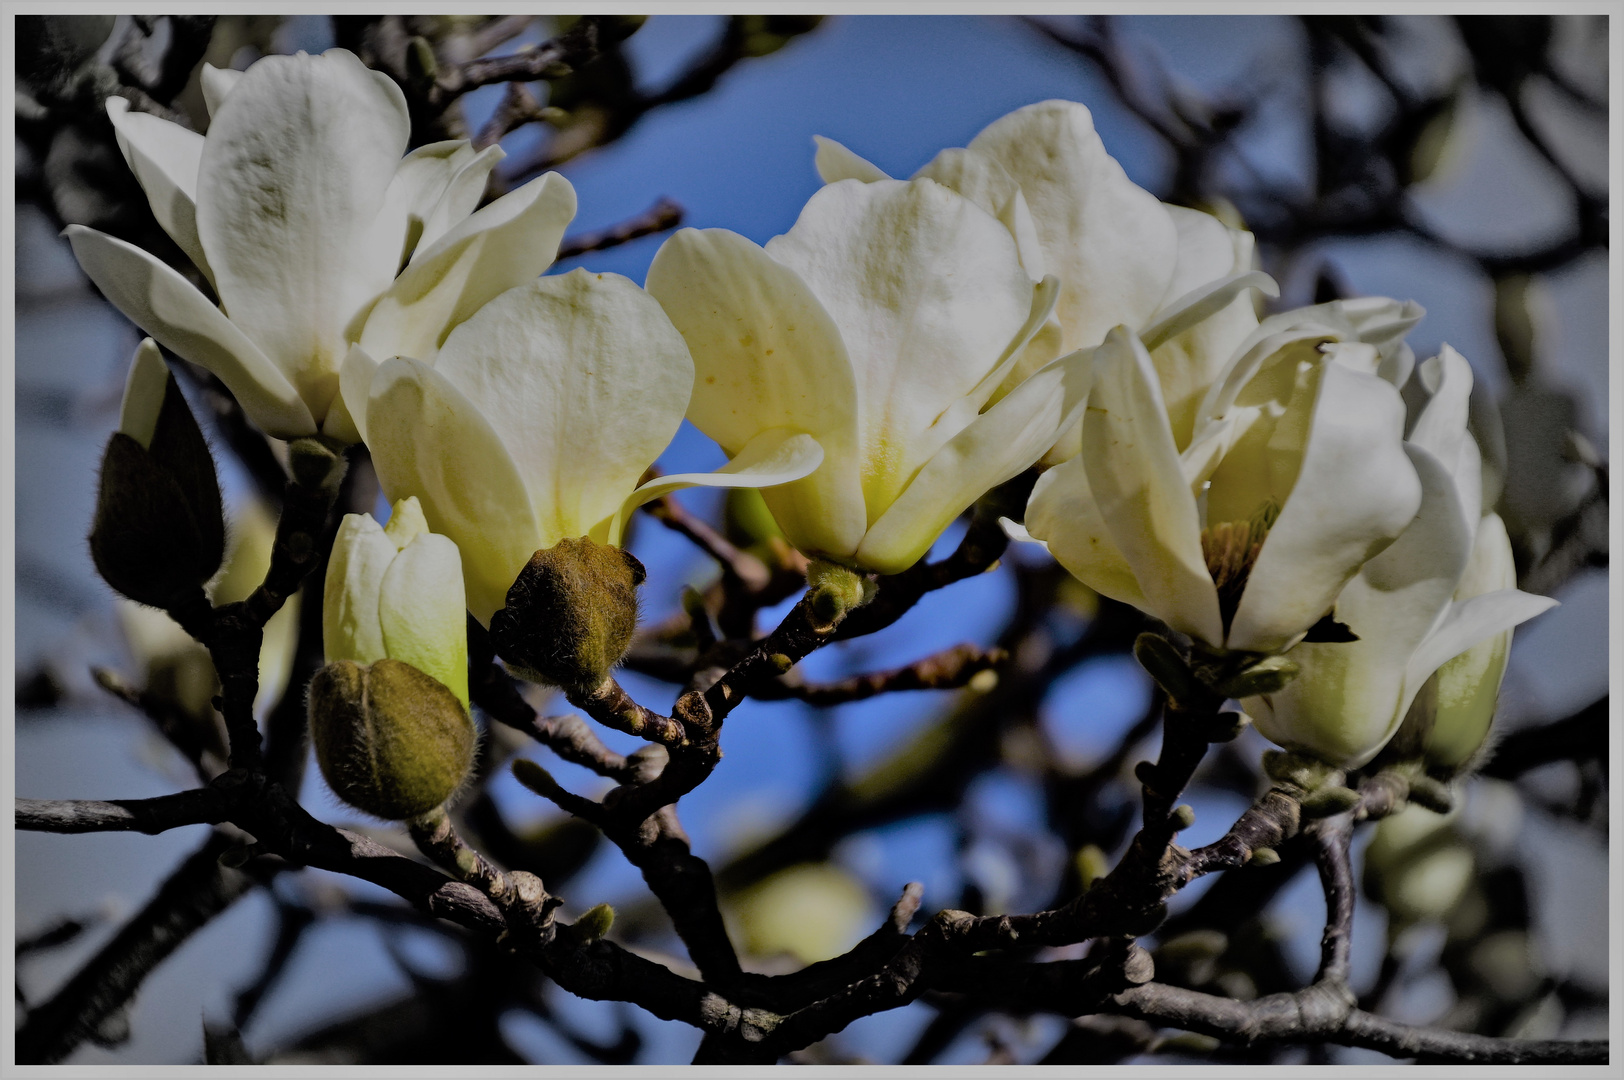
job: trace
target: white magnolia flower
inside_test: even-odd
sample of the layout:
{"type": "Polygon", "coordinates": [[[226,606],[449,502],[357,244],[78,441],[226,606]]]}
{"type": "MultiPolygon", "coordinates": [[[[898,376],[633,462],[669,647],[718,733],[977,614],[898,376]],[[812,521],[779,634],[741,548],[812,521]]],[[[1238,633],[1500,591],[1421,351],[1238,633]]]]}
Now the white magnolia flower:
{"type": "MultiPolygon", "coordinates": [[[[1447,347],[1421,367],[1423,381],[1433,392],[1404,446],[1422,486],[1419,513],[1392,545],[1364,564],[1337,597],[1333,614],[1359,638],[1351,643],[1303,643],[1290,653],[1301,673],[1280,692],[1241,702],[1264,736],[1290,749],[1306,751],[1339,766],[1354,767],[1369,761],[1392,737],[1424,683],[1448,661],[1460,657],[1480,673],[1488,668],[1469,656],[1473,647],[1508,633],[1512,627],[1554,606],[1555,601],[1516,591],[1494,551],[1496,525],[1481,517],[1480,457],[1465,427],[1472,376],[1466,360],[1447,347]],[[1483,578],[1461,588],[1479,538],[1484,546],[1483,578]]],[[[1352,498],[1352,492],[1332,486],[1326,494],[1329,499],[1352,498]]]]}
{"type": "Polygon", "coordinates": [[[716,473],[667,475],[639,485],[639,480],[677,432],[692,389],[694,367],[684,343],[656,302],[623,276],[580,271],[540,278],[499,295],[451,332],[431,362],[404,356],[377,362],[362,348],[353,349],[343,368],[343,395],[372,454],[383,490],[392,500],[416,496],[430,528],[451,538],[460,550],[470,612],[486,625],[531,555],[566,538],[582,537],[619,546],[627,514],[644,502],[685,486],[760,487],[797,479],[816,469],[823,453],[809,435],[776,427],[738,447],[733,460],[716,473]]]}
{"type": "Polygon", "coordinates": [[[203,86],[212,118],[207,138],[154,116],[131,112],[123,98],[108,98],[107,108],[126,159],[149,197],[156,218],[214,288],[218,306],[176,272],[140,248],[79,225],[66,230],[81,266],[111,302],[165,347],[219,375],[255,424],[280,439],[320,434],[346,443],[359,437],[338,396],[338,369],[353,343],[380,355],[403,353],[430,358],[451,328],[494,296],[538,274],[550,263],[575,208],[575,193],[564,179],[551,173],[473,213],[501,151],[495,146],[477,154],[465,140],[432,144],[405,155],[410,126],[404,96],[391,80],[340,48],[319,55],[267,56],[242,74],[205,67],[203,86]]]}
{"type": "Polygon", "coordinates": [[[323,605],[323,641],[326,663],[347,659],[366,666],[385,658],[402,661],[435,678],[454,693],[466,709],[469,704],[465,597],[461,561],[455,542],[431,532],[417,499],[409,497],[394,503],[387,526],[382,527],[369,515],[346,514],[336,536],[325,581],[323,605]]]}
{"type": "Polygon", "coordinates": [[[1043,539],[1056,559],[1094,590],[1140,608],[1213,649],[1277,654],[1288,649],[1330,610],[1345,583],[1409,524],[1421,502],[1421,483],[1402,446],[1404,407],[1396,387],[1378,373],[1401,353],[1399,338],[1420,309],[1390,301],[1358,301],[1305,309],[1267,319],[1251,333],[1200,397],[1187,446],[1179,447],[1157,369],[1139,336],[1119,327],[1093,352],[1094,384],[1082,430],[1082,452],[1041,476],[1027,506],[1025,538],[1043,539]]]}
{"type": "Polygon", "coordinates": [[[954,518],[983,493],[1031,465],[1080,412],[1087,393],[1087,360],[1079,353],[1051,362],[995,402],[997,392],[1053,309],[1058,289],[1052,277],[1035,286],[1007,229],[975,203],[933,180],[831,183],[812,197],[792,229],[761,247],[730,230],[683,230],[664,244],[650,268],[648,286],[692,349],[698,376],[687,417],[731,454],[773,429],[807,432],[824,447],[824,465],[809,478],[762,493],[789,541],[807,554],[882,573],[901,572],[919,559],[954,518]]]}
{"type": "MultiPolygon", "coordinates": [[[[913,175],[932,178],[966,196],[1003,222],[1016,241],[1022,264],[1035,280],[1052,273],[1061,280],[1057,307],[1004,385],[1010,388],[1056,354],[1098,346],[1113,327],[1123,324],[1144,335],[1159,375],[1180,448],[1187,440],[1200,394],[1235,348],[1258,324],[1248,288],[1278,295],[1273,281],[1255,270],[1252,234],[1228,227],[1211,214],[1163,203],[1131,181],[1103,146],[1085,105],[1052,99],[1021,108],[990,124],[964,148],[946,149],[913,175]]],[[[882,170],[831,140],[817,137],[816,167],[826,183],[850,178],[870,182],[889,179],[882,170]]],[[[1056,463],[1077,453],[1079,435],[1073,428],[1045,459],[1056,463]]]]}

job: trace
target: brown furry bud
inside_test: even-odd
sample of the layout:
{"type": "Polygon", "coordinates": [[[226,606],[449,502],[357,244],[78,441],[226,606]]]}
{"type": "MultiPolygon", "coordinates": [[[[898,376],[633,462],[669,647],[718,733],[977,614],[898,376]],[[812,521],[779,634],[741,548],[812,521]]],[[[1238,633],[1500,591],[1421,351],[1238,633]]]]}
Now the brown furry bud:
{"type": "Polygon", "coordinates": [[[551,548],[536,552],[508,591],[505,607],[493,614],[489,629],[498,654],[521,676],[572,690],[590,691],[600,685],[629,648],[637,619],[637,587],[646,578],[642,564],[628,552],[584,538],[563,539],[551,548]]]}
{"type": "Polygon", "coordinates": [[[450,798],[462,784],[472,766],[477,731],[455,694],[436,679],[401,661],[382,659],[367,667],[346,660],[327,665],[311,681],[309,693],[310,731],[321,772],[336,795],[360,810],[388,820],[404,820],[432,810],[450,798]]]}

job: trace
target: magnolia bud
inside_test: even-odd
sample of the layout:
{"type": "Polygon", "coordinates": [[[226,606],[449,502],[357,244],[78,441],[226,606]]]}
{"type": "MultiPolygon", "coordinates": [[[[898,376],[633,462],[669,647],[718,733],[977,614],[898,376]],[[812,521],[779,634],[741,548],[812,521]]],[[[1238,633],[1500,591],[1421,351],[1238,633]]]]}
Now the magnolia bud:
{"type": "Polygon", "coordinates": [[[386,820],[406,820],[438,807],[455,793],[472,769],[476,730],[458,697],[442,683],[407,663],[383,658],[367,667],[345,659],[325,666],[311,681],[309,695],[310,732],[320,770],[333,791],[349,805],[386,820]]]}
{"type": "Polygon", "coordinates": [[[527,678],[573,690],[589,691],[601,685],[629,648],[638,617],[636,588],[646,579],[643,565],[627,551],[582,537],[563,539],[549,549],[537,551],[508,590],[505,607],[493,614],[489,627],[497,652],[515,672],[527,678]]]}
{"type": "Polygon", "coordinates": [[[220,492],[208,446],[153,340],[146,338],[136,350],[126,388],[119,430],[111,438],[104,453],[96,512],[89,542],[97,571],[120,593],[140,603],[170,609],[203,585],[220,568],[225,548],[225,531],[220,492]]]}
{"type": "MultiPolygon", "coordinates": [[[[1471,770],[1489,736],[1512,639],[1512,630],[1506,630],[1474,645],[1443,664],[1425,683],[1412,702],[1401,727],[1382,756],[1385,761],[1422,760],[1431,774],[1446,778],[1471,770]]],[[[1481,519],[1468,565],[1453,595],[1456,602],[1516,586],[1516,572],[1506,528],[1498,516],[1490,513],[1481,519]]]]}
{"type": "Polygon", "coordinates": [[[396,502],[387,527],[381,527],[368,515],[346,515],[333,545],[324,589],[323,638],[327,661],[349,660],[364,664],[387,657],[408,663],[450,689],[466,709],[468,704],[466,603],[460,555],[456,544],[444,536],[430,532],[416,497],[396,502]]]}

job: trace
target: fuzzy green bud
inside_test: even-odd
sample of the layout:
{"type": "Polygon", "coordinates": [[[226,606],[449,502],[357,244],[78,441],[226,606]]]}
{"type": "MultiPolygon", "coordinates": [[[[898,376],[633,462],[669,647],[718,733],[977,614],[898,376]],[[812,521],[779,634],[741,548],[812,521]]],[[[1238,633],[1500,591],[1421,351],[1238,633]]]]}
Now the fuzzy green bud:
{"type": "Polygon", "coordinates": [[[1357,792],[1343,786],[1327,784],[1303,799],[1301,803],[1302,815],[1306,818],[1321,818],[1333,816],[1353,809],[1360,802],[1357,792]]]}
{"type": "Polygon", "coordinates": [[[569,928],[579,944],[588,944],[605,936],[613,925],[615,918],[615,911],[608,903],[600,903],[584,913],[571,924],[569,928]]]}
{"type": "Polygon", "coordinates": [[[874,594],[875,586],[866,576],[848,567],[819,559],[812,561],[808,567],[808,597],[815,625],[820,630],[831,630],[850,611],[867,602],[874,594]]]}
{"type": "Polygon", "coordinates": [[[136,350],[126,388],[119,430],[110,439],[103,456],[97,506],[89,543],[97,570],[110,585],[133,601],[168,609],[195,592],[218,571],[225,553],[225,530],[220,492],[212,458],[200,429],[152,339],[145,339],[136,350]]]}
{"type": "Polygon", "coordinates": [[[471,770],[477,734],[468,714],[456,695],[442,683],[405,662],[383,658],[367,667],[347,659],[327,665],[311,681],[309,693],[309,727],[318,763],[326,782],[341,799],[360,810],[387,820],[405,820],[439,807],[459,789],[471,770]]]}
{"type": "Polygon", "coordinates": [[[493,614],[489,630],[498,653],[515,672],[527,678],[571,690],[589,691],[601,685],[629,648],[638,616],[637,591],[646,576],[642,564],[627,551],[582,537],[563,539],[551,548],[536,552],[507,592],[506,606],[493,614]]]}

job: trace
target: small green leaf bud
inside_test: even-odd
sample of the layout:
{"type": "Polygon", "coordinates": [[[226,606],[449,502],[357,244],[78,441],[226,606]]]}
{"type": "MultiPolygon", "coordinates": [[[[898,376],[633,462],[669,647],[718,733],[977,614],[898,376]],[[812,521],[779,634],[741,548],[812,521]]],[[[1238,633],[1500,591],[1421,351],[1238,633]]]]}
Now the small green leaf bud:
{"type": "Polygon", "coordinates": [[[867,602],[874,594],[875,586],[867,577],[848,567],[822,560],[813,560],[808,567],[808,596],[816,628],[823,632],[832,629],[850,611],[867,602]]]}
{"type": "Polygon", "coordinates": [[[533,680],[587,693],[601,685],[629,647],[638,617],[636,588],[646,579],[643,565],[627,551],[583,538],[566,538],[547,550],[537,551],[509,589],[504,607],[493,614],[489,629],[498,653],[516,673],[533,680]]]}
{"type": "Polygon", "coordinates": [[[151,338],[137,348],[127,384],[119,431],[112,436],[104,453],[96,512],[89,542],[97,571],[121,594],[146,605],[169,609],[201,587],[219,569],[225,552],[225,530],[220,492],[213,462],[199,427],[151,338]]]}
{"type": "Polygon", "coordinates": [[[1158,634],[1146,632],[1139,635],[1134,644],[1134,656],[1173,702],[1183,705],[1194,705],[1209,695],[1197,681],[1186,660],[1172,643],[1158,634]]]}
{"type": "Polygon", "coordinates": [[[1283,656],[1268,656],[1214,687],[1217,692],[1226,698],[1239,699],[1276,693],[1283,689],[1297,676],[1299,669],[1297,663],[1283,656]]]}
{"type": "Polygon", "coordinates": [[[1177,831],[1183,831],[1195,825],[1196,815],[1194,809],[1187,804],[1181,804],[1173,809],[1169,816],[1170,825],[1177,831]]]}
{"type": "Polygon", "coordinates": [[[1416,776],[1411,778],[1409,796],[1410,801],[1436,813],[1447,814],[1454,808],[1455,799],[1453,791],[1448,784],[1425,776],[1416,776]]]}
{"type": "Polygon", "coordinates": [[[585,945],[604,937],[612,926],[615,918],[614,908],[606,903],[600,903],[584,913],[569,926],[579,944],[585,945]]]}
{"type": "Polygon", "coordinates": [[[419,83],[431,82],[438,73],[438,64],[432,45],[423,36],[414,36],[408,40],[405,52],[405,66],[408,80],[419,83]]]}
{"type": "Polygon", "coordinates": [[[1342,786],[1327,785],[1320,788],[1301,801],[1302,816],[1309,818],[1323,818],[1346,812],[1358,804],[1359,795],[1354,791],[1342,786]]]}
{"type": "Polygon", "coordinates": [[[1274,849],[1267,847],[1260,847],[1253,850],[1248,861],[1249,865],[1260,866],[1267,866],[1276,864],[1280,862],[1280,857],[1274,849]]]}
{"type": "Polygon", "coordinates": [[[1278,784],[1295,786],[1305,791],[1313,791],[1322,785],[1334,773],[1341,774],[1332,766],[1310,756],[1289,751],[1269,750],[1262,754],[1262,763],[1265,774],[1278,784]]]}
{"type": "Polygon", "coordinates": [[[386,820],[405,820],[439,807],[460,788],[472,768],[476,731],[460,700],[444,684],[404,662],[383,658],[367,667],[345,659],[325,666],[311,681],[309,695],[310,732],[320,770],[334,792],[350,805],[386,820]]]}

